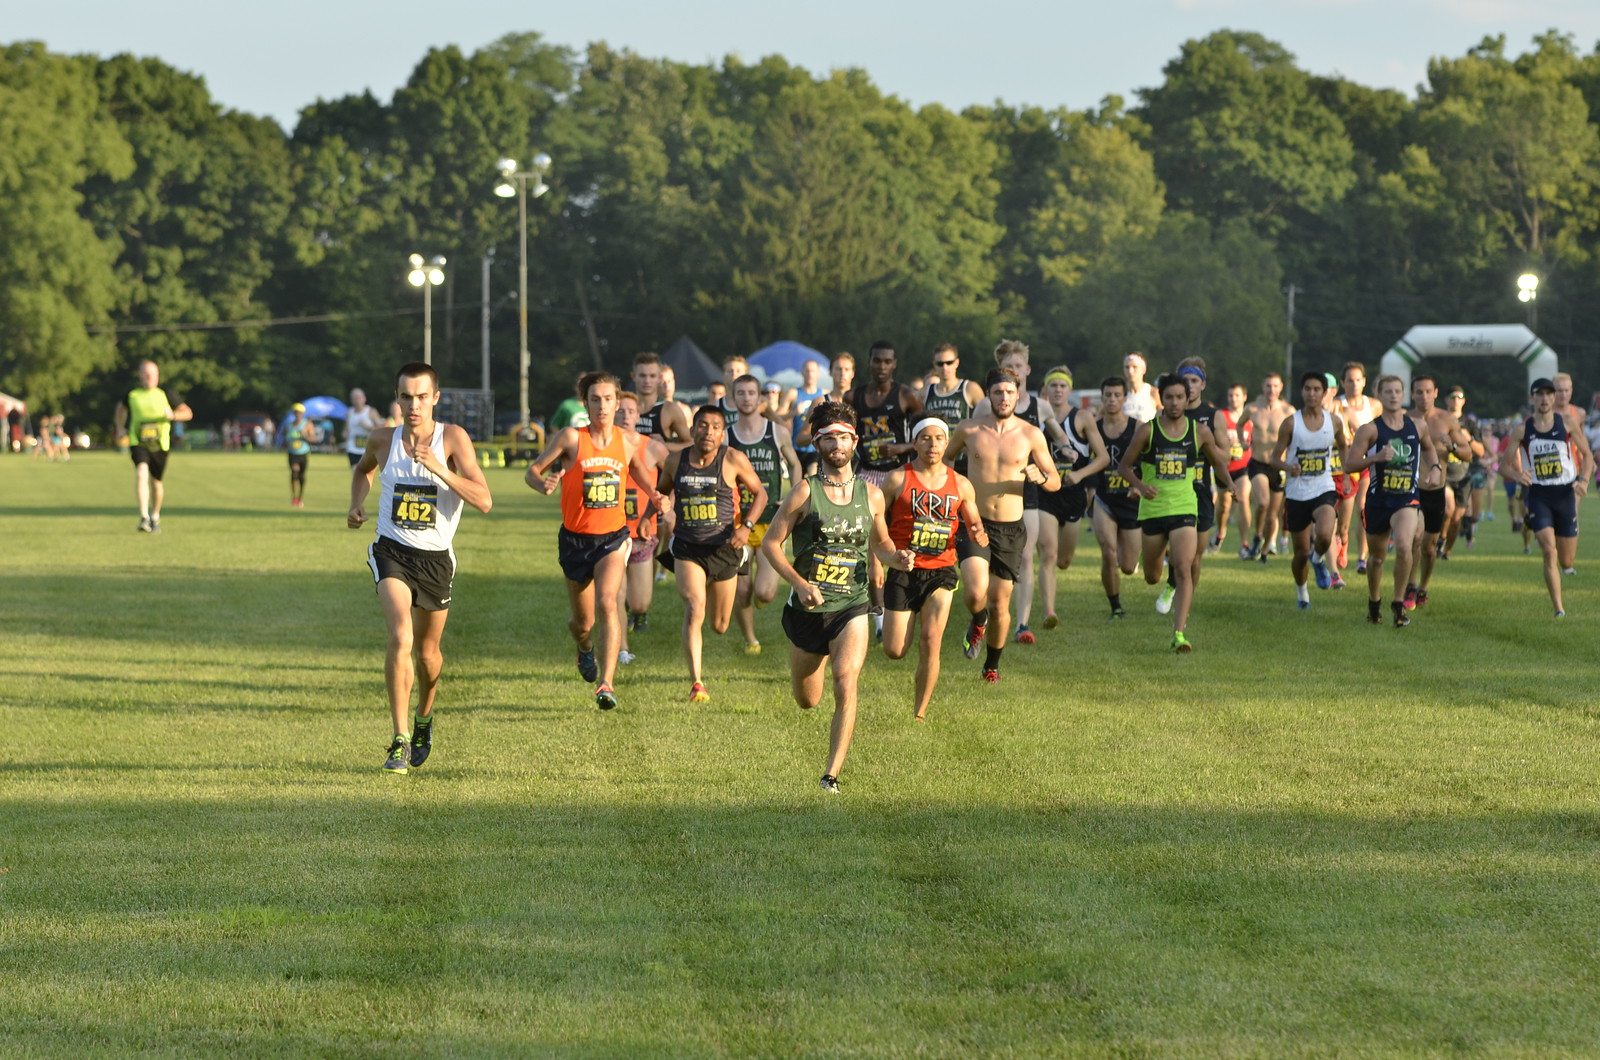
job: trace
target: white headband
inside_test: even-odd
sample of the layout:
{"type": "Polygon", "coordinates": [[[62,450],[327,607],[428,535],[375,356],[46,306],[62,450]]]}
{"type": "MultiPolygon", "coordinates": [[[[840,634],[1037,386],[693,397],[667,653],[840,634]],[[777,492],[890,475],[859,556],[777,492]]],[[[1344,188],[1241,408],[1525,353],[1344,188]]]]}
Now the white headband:
{"type": "Polygon", "coordinates": [[[932,426],[942,429],[948,437],[950,430],[948,424],[942,419],[936,416],[929,416],[917,422],[911,434],[913,440],[917,438],[925,428],[932,426]]]}
{"type": "Polygon", "coordinates": [[[853,438],[857,437],[857,431],[847,423],[843,422],[836,422],[827,425],[814,432],[814,437],[819,438],[825,435],[833,433],[842,433],[850,435],[853,438]]]}

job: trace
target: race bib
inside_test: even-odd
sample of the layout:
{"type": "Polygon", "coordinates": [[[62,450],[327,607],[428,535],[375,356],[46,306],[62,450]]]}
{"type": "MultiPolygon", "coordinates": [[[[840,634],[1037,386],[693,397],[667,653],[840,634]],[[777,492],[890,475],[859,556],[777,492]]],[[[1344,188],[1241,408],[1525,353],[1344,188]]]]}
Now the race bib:
{"type": "Polygon", "coordinates": [[[639,516],[637,495],[638,490],[630,488],[625,491],[624,504],[625,519],[631,522],[637,520],[639,516]]]}
{"type": "Polygon", "coordinates": [[[876,437],[865,442],[865,460],[870,463],[880,463],[885,459],[886,442],[876,437]]]}
{"type": "Polygon", "coordinates": [[[140,424],[139,433],[139,444],[146,449],[156,451],[160,450],[162,446],[161,437],[161,424],[153,422],[140,424]]]}
{"type": "Polygon", "coordinates": [[[1230,445],[1228,452],[1230,462],[1236,462],[1242,459],[1244,451],[1242,446],[1238,444],[1230,445]]]}
{"type": "Polygon", "coordinates": [[[1399,493],[1409,493],[1413,490],[1414,477],[1409,465],[1399,467],[1385,465],[1380,485],[1381,489],[1386,492],[1399,493]]]}
{"type": "Polygon", "coordinates": [[[1330,450],[1329,466],[1332,473],[1339,474],[1343,473],[1342,455],[1338,448],[1330,450]]]}
{"type": "Polygon", "coordinates": [[[1301,474],[1305,476],[1318,476],[1328,471],[1328,451],[1318,451],[1303,451],[1297,454],[1301,474]]]}
{"type": "Polygon", "coordinates": [[[615,471],[608,469],[584,471],[582,484],[583,488],[583,508],[588,509],[610,509],[618,506],[621,492],[621,478],[615,471]]]}
{"type": "Polygon", "coordinates": [[[1117,472],[1109,470],[1105,472],[1105,486],[1108,491],[1127,491],[1131,484],[1117,472]]]}
{"type": "Polygon", "coordinates": [[[836,595],[848,592],[852,586],[855,571],[861,560],[854,550],[847,548],[828,548],[819,558],[809,580],[825,594],[832,593],[836,595]]]}
{"type": "Polygon", "coordinates": [[[437,502],[437,486],[433,484],[408,484],[396,487],[392,500],[391,521],[396,528],[412,530],[432,530],[436,524],[437,502]]]}
{"type": "Polygon", "coordinates": [[[1161,480],[1178,480],[1187,477],[1188,465],[1187,461],[1182,454],[1167,452],[1161,452],[1156,455],[1156,479],[1161,480]]]}
{"type": "Polygon", "coordinates": [[[706,529],[719,526],[717,498],[715,493],[686,494],[679,502],[679,513],[680,523],[687,528],[706,529]]]}
{"type": "Polygon", "coordinates": [[[917,554],[929,556],[940,556],[949,549],[954,527],[953,521],[924,516],[914,518],[909,545],[910,549],[917,554]]]}
{"type": "Polygon", "coordinates": [[[1563,466],[1560,456],[1555,453],[1541,453],[1534,456],[1534,475],[1536,479],[1543,480],[1560,478],[1563,473],[1563,466]]]}

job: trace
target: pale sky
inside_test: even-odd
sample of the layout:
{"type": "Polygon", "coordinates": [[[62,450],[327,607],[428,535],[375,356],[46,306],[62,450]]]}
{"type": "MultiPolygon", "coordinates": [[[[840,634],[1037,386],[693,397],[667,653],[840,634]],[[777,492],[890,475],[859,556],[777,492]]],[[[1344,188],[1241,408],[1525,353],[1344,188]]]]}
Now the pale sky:
{"type": "Polygon", "coordinates": [[[836,67],[863,67],[879,87],[917,105],[936,101],[957,110],[974,103],[1007,102],[1085,108],[1114,93],[1133,103],[1135,88],[1155,85],[1183,41],[1223,28],[1256,31],[1288,48],[1303,69],[1414,93],[1432,56],[1459,56],[1487,35],[1504,34],[1513,56],[1550,27],[1572,35],[1586,54],[1600,41],[1600,3],[1595,0],[1122,0],[1115,2],[1020,0],[890,2],[886,0],[817,0],[799,5],[697,0],[673,4],[635,0],[591,0],[563,5],[486,3],[475,0],[274,0],[246,5],[235,0],[0,0],[0,42],[41,39],[53,52],[150,55],[204,77],[215,100],[239,110],[273,116],[291,130],[301,106],[369,89],[386,102],[429,47],[454,43],[469,52],[509,32],[532,31],[579,50],[596,39],[643,54],[693,62],[716,61],[731,53],[749,62],[774,52],[819,74],[836,67]]]}

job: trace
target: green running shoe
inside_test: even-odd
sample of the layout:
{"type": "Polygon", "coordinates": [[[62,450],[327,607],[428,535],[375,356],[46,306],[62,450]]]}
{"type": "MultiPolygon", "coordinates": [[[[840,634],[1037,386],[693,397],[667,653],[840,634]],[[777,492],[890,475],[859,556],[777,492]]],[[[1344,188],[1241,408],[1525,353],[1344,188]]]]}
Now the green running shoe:
{"type": "Polygon", "coordinates": [[[383,768],[388,775],[402,775],[407,773],[410,763],[410,742],[408,738],[397,735],[390,746],[383,768]]]}
{"type": "Polygon", "coordinates": [[[432,728],[431,716],[427,722],[418,719],[410,744],[410,764],[414,767],[419,767],[424,764],[431,752],[432,728]]]}
{"type": "Polygon", "coordinates": [[[1181,654],[1186,654],[1192,652],[1192,646],[1183,631],[1176,631],[1171,642],[1171,647],[1174,652],[1181,654]]]}

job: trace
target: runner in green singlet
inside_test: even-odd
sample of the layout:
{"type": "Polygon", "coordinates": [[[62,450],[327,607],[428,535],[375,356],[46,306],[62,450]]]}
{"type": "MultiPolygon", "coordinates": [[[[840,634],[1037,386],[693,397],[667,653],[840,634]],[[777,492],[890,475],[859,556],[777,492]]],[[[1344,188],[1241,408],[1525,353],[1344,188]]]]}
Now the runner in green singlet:
{"type": "Polygon", "coordinates": [[[792,484],[801,480],[801,466],[791,441],[792,433],[788,425],[771,420],[764,413],[760,380],[746,373],[733,382],[733,397],[739,420],[727,432],[727,444],[743,453],[767,491],[767,503],[761,512],[750,511],[751,494],[741,489],[739,503],[743,519],[754,522],[747,542],[746,559],[740,568],[735,597],[735,615],[745,642],[746,654],[760,654],[761,646],[755,631],[754,610],[774,600],[780,582],[777,573],[758,551],[768,527],[782,499],[785,479],[792,484]]]}
{"type": "Polygon", "coordinates": [[[915,557],[911,550],[895,550],[887,532],[882,491],[851,472],[857,439],[854,411],[846,404],[830,400],[815,404],[807,417],[819,456],[819,473],[796,484],[782,503],[767,532],[761,549],[766,559],[793,590],[783,612],[783,626],[792,643],[790,665],[793,695],[801,709],[811,709],[822,701],[824,664],[832,662],[835,709],[831,727],[829,754],[820,787],[835,794],[855,723],[858,679],[868,645],[868,556],[873,555],[886,566],[907,572],[913,569],[915,557]],[[782,547],[792,534],[794,559],[792,565],[782,547]]]}

